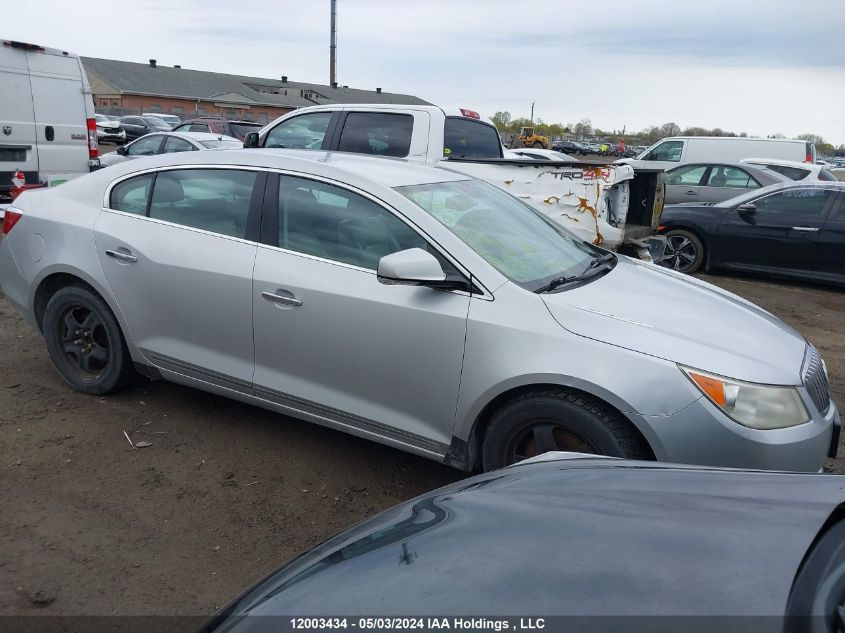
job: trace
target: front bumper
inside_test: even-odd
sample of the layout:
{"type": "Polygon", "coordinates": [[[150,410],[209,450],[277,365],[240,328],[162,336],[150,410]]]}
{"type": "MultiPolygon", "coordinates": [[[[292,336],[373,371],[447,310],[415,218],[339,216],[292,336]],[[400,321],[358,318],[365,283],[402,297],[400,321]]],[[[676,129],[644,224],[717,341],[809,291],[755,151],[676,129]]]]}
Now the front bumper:
{"type": "Polygon", "coordinates": [[[645,420],[657,438],[658,446],[653,446],[658,460],[671,462],[735,468],[805,472],[818,472],[839,441],[835,430],[841,425],[838,408],[833,402],[825,416],[816,413],[810,422],[786,429],[760,430],[745,427],[733,421],[707,399],[702,397],[680,412],[667,416],[646,416],[645,420]]]}
{"type": "Polygon", "coordinates": [[[126,135],[125,131],[115,132],[108,131],[98,130],[98,141],[126,142],[126,135]]]}

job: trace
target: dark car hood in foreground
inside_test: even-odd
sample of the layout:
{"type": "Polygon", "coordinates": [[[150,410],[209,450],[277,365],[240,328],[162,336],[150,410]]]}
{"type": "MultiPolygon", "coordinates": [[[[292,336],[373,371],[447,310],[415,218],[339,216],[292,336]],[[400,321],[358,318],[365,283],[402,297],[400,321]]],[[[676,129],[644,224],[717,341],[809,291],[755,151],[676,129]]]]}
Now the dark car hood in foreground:
{"type": "Polygon", "coordinates": [[[732,378],[759,383],[801,385],[801,370],[807,344],[799,333],[763,309],[731,293],[692,277],[621,256],[616,267],[606,275],[584,286],[567,291],[542,295],[552,315],[561,326],[576,334],[732,378]]]}
{"type": "MultiPolygon", "coordinates": [[[[845,479],[841,476],[731,471],[587,457],[524,464],[467,479],[399,505],[331,539],[269,577],[231,605],[222,616],[253,615],[613,615],[783,615],[794,576],[814,537],[845,495],[845,479]]],[[[264,618],[223,620],[214,631],[251,631],[264,618]]]]}

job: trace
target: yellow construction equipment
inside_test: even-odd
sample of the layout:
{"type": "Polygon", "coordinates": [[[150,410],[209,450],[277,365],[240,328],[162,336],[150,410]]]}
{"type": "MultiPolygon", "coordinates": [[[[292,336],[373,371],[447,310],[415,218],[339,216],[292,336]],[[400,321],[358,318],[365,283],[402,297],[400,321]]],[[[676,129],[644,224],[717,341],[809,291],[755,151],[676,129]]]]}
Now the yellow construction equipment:
{"type": "Polygon", "coordinates": [[[523,127],[518,135],[513,140],[512,147],[528,147],[548,149],[549,147],[549,141],[547,137],[535,133],[535,129],[532,127],[523,127]]]}

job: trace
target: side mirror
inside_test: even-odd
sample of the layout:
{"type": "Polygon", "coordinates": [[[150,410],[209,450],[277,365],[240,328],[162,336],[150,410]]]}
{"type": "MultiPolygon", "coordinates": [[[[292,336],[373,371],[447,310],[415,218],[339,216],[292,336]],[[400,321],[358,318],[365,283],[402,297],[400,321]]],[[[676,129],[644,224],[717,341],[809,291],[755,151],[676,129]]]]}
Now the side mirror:
{"type": "Polygon", "coordinates": [[[259,147],[259,136],[257,132],[251,132],[245,135],[243,146],[245,148],[255,148],[259,147]]]}
{"type": "Polygon", "coordinates": [[[123,156],[127,155],[127,146],[123,145],[118,145],[115,151],[118,155],[122,155],[123,156]]]}
{"type": "Polygon", "coordinates": [[[440,287],[446,282],[446,276],[439,262],[431,253],[419,248],[412,248],[384,256],[379,261],[377,271],[377,278],[382,283],[392,285],[414,285],[440,287]]]}
{"type": "Polygon", "coordinates": [[[754,203],[746,203],[737,207],[737,211],[744,214],[750,215],[756,213],[756,207],[754,203]]]}

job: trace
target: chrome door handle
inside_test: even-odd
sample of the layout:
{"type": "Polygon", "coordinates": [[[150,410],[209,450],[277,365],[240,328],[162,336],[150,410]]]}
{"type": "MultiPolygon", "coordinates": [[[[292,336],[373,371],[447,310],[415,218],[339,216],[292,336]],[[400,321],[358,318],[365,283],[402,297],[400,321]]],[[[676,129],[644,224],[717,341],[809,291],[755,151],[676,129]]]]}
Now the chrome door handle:
{"type": "Polygon", "coordinates": [[[130,254],[119,251],[113,250],[106,250],[106,255],[118,260],[129,263],[137,262],[137,258],[130,254]]]}
{"type": "Polygon", "coordinates": [[[815,227],[811,227],[793,226],[792,229],[796,231],[807,232],[816,232],[820,230],[820,229],[815,227]]]}
{"type": "Polygon", "coordinates": [[[268,291],[264,291],[260,294],[263,298],[271,302],[295,307],[299,307],[303,305],[303,301],[293,296],[287,296],[281,295],[268,291]]]}

